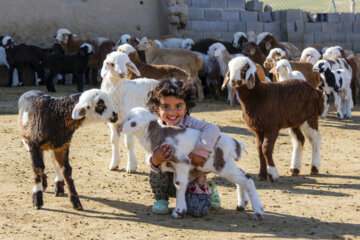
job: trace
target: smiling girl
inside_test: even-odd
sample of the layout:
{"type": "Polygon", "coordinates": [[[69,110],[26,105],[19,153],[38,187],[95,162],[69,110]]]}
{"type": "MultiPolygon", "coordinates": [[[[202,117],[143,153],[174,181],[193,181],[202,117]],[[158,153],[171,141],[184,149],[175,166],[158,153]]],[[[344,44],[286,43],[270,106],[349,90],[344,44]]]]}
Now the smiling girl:
{"type": "MultiPolygon", "coordinates": [[[[159,123],[163,125],[197,129],[201,131],[202,133],[196,147],[189,156],[192,161],[190,162],[195,166],[203,166],[214,146],[220,134],[220,130],[216,125],[206,122],[198,120],[190,116],[190,110],[195,106],[196,92],[194,85],[175,79],[169,80],[162,80],[148,93],[149,99],[147,105],[152,113],[159,116],[159,123]]],[[[171,150],[169,146],[165,144],[159,147],[152,155],[147,157],[147,162],[152,169],[150,173],[150,184],[156,200],[151,210],[156,214],[166,214],[169,212],[168,205],[168,198],[176,196],[176,190],[173,181],[173,173],[167,172],[161,172],[161,164],[171,160],[172,156],[171,150]]],[[[204,174],[189,184],[186,197],[188,213],[193,216],[203,216],[207,214],[211,207],[216,208],[220,207],[220,200],[214,184],[209,185],[204,174]]]]}

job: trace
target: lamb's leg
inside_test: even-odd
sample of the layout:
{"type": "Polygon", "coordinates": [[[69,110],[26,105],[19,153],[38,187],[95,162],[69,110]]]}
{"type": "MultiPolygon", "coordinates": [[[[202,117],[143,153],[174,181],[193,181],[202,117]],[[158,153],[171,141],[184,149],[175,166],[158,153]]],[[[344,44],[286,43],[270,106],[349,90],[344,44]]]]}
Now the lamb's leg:
{"type": "Polygon", "coordinates": [[[299,174],[300,172],[302,156],[303,156],[303,148],[305,139],[304,136],[299,128],[292,128],[294,129],[289,129],[289,133],[292,139],[293,147],[292,158],[290,171],[292,176],[295,176],[299,174]]]}
{"type": "Polygon", "coordinates": [[[174,180],[174,184],[177,189],[176,194],[176,206],[171,215],[175,218],[182,218],[187,211],[187,207],[185,197],[186,190],[188,185],[189,177],[190,165],[187,163],[181,162],[183,163],[177,163],[175,167],[174,180]]]}
{"type": "Polygon", "coordinates": [[[260,164],[260,171],[258,175],[259,180],[262,181],[266,180],[267,178],[267,172],[266,163],[264,155],[262,151],[263,137],[264,139],[263,133],[260,133],[256,132],[255,135],[256,135],[257,147],[258,152],[259,156],[260,164]]]}
{"type": "Polygon", "coordinates": [[[352,96],[350,93],[350,89],[349,89],[346,94],[347,94],[346,99],[346,115],[350,120],[352,115],[351,109],[352,110],[354,104],[352,96]]]}
{"type": "Polygon", "coordinates": [[[232,88],[231,88],[229,84],[227,84],[228,96],[228,97],[227,101],[230,102],[230,106],[234,106],[235,104],[235,100],[236,90],[232,88]]]}
{"type": "Polygon", "coordinates": [[[84,85],[83,80],[83,74],[81,73],[77,73],[73,75],[76,76],[77,80],[78,80],[77,83],[77,88],[78,92],[83,92],[83,83],[84,85]]]}
{"type": "MultiPolygon", "coordinates": [[[[221,176],[238,185],[245,190],[247,195],[250,200],[254,213],[254,219],[257,220],[262,220],[264,216],[263,205],[262,205],[257,191],[255,187],[254,182],[248,174],[247,174],[242,170],[233,166],[232,167],[228,167],[222,171],[221,170],[220,176],[221,176]]],[[[238,193],[238,196],[242,196],[242,198],[238,199],[238,203],[237,210],[244,209],[246,206],[245,201],[246,203],[246,198],[245,194],[238,193]]]]}
{"type": "Polygon", "coordinates": [[[61,172],[61,169],[59,168],[53,151],[52,150],[53,158],[53,162],[55,174],[55,195],[56,197],[60,196],[64,196],[64,186],[65,184],[63,176],[61,172]]]}
{"type": "Polygon", "coordinates": [[[13,77],[14,67],[12,66],[10,66],[8,80],[8,86],[11,87],[13,82],[13,77]]]}
{"type": "Polygon", "coordinates": [[[340,97],[338,93],[334,92],[335,104],[335,105],[337,109],[337,113],[340,119],[343,119],[344,117],[343,113],[341,109],[341,101],[340,97]]]}
{"type": "Polygon", "coordinates": [[[321,161],[320,149],[321,145],[321,135],[317,129],[318,129],[318,124],[315,120],[314,123],[310,123],[306,122],[302,125],[301,124],[301,129],[304,134],[311,144],[312,146],[312,163],[311,172],[310,174],[314,175],[319,173],[319,172],[321,161]]]}
{"type": "Polygon", "coordinates": [[[33,188],[33,206],[37,207],[37,209],[40,209],[43,205],[43,190],[44,192],[43,186],[41,182],[42,181],[45,167],[43,157],[43,153],[39,147],[34,146],[30,146],[29,150],[32,162],[33,171],[35,176],[35,185],[33,188]]]}
{"type": "Polygon", "coordinates": [[[325,107],[321,117],[324,118],[326,118],[328,112],[329,106],[329,96],[328,94],[324,94],[324,103],[325,107]]]}
{"type": "Polygon", "coordinates": [[[108,125],[110,129],[111,140],[112,146],[112,157],[111,162],[109,168],[110,170],[114,170],[118,169],[118,167],[120,160],[120,154],[119,143],[120,133],[117,132],[117,126],[118,125],[109,123],[108,125]]]}
{"type": "Polygon", "coordinates": [[[267,172],[269,179],[270,182],[275,182],[279,177],[279,175],[274,163],[272,155],[275,142],[279,132],[274,130],[273,132],[266,132],[264,135],[264,140],[262,146],[262,150],[263,154],[265,157],[267,168],[267,172]]]}
{"type": "Polygon", "coordinates": [[[128,173],[135,172],[137,168],[137,161],[134,149],[135,145],[135,139],[133,135],[128,135],[127,133],[124,137],[125,145],[127,149],[127,156],[128,158],[126,170],[128,173]]]}
{"type": "Polygon", "coordinates": [[[62,173],[65,179],[66,183],[68,187],[69,195],[69,197],[74,209],[79,210],[83,210],[80,200],[75,188],[74,182],[72,178],[72,168],[69,163],[69,148],[63,147],[64,148],[54,150],[54,155],[58,165],[61,170],[62,168],[62,173]]]}
{"type": "Polygon", "coordinates": [[[197,75],[197,73],[194,77],[194,83],[197,90],[198,97],[198,101],[201,102],[204,100],[204,94],[201,80],[200,79],[197,75]]]}

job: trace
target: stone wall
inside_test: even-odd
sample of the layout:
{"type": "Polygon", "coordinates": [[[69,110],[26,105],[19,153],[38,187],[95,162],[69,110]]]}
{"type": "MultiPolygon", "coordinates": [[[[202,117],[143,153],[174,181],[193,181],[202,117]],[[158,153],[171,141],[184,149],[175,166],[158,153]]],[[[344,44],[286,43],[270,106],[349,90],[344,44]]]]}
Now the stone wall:
{"type": "Polygon", "coordinates": [[[220,38],[231,42],[234,33],[238,31],[246,32],[251,30],[259,32],[270,32],[282,41],[288,41],[294,43],[298,48],[302,49],[315,43],[320,43],[326,45],[340,45],[345,48],[360,52],[360,14],[346,13],[333,13],[313,15],[304,11],[292,9],[277,11],[272,11],[271,6],[263,6],[263,2],[257,1],[233,0],[188,0],[187,2],[189,9],[189,19],[188,23],[184,29],[179,31],[180,34],[196,39],[207,38],[220,38]]]}

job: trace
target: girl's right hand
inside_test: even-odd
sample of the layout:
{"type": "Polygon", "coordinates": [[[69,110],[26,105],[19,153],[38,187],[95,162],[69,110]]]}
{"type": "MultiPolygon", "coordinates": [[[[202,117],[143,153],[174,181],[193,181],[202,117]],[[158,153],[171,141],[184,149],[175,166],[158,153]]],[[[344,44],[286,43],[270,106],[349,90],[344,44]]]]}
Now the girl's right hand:
{"type": "Polygon", "coordinates": [[[158,149],[157,148],[154,152],[151,159],[151,163],[155,166],[158,166],[163,163],[166,162],[170,161],[172,158],[171,152],[172,154],[172,152],[170,147],[166,144],[163,144],[165,145],[161,145],[158,149]]]}

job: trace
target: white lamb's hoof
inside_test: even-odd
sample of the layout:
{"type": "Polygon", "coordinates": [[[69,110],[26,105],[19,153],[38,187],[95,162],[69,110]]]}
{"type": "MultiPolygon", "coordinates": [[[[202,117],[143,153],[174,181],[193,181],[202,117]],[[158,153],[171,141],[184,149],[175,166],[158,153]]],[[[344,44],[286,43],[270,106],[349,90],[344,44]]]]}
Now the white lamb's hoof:
{"type": "Polygon", "coordinates": [[[268,178],[270,182],[274,182],[278,180],[279,178],[279,174],[276,168],[276,167],[271,166],[267,166],[267,168],[268,178]]]}
{"type": "Polygon", "coordinates": [[[185,214],[187,211],[188,210],[184,209],[175,208],[172,213],[172,217],[176,218],[180,219],[178,218],[183,218],[185,214]]]}
{"type": "Polygon", "coordinates": [[[126,168],[126,172],[128,173],[132,173],[136,172],[137,168],[137,165],[134,165],[128,164],[126,168]]]}
{"type": "Polygon", "coordinates": [[[254,213],[253,218],[255,221],[260,221],[264,219],[264,212],[260,212],[258,213],[254,213]]]}
{"type": "Polygon", "coordinates": [[[118,165],[114,165],[112,163],[109,167],[109,170],[114,171],[118,169],[118,165]]]}

